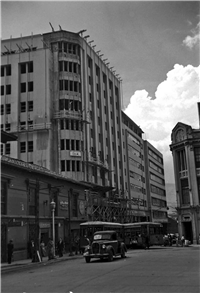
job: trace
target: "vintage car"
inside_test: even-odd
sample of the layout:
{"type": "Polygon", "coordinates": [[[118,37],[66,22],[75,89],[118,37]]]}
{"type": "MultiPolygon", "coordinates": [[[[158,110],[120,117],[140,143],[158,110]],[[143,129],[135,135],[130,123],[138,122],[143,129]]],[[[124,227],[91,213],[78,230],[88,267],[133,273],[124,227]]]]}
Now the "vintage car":
{"type": "Polygon", "coordinates": [[[84,255],[85,259],[85,260],[88,264],[92,258],[98,258],[103,259],[107,257],[108,261],[112,261],[113,257],[120,256],[123,258],[125,257],[125,252],[127,252],[126,246],[125,245],[123,241],[118,236],[116,231],[98,231],[94,233],[94,234],[92,243],[86,247],[84,255]]]}

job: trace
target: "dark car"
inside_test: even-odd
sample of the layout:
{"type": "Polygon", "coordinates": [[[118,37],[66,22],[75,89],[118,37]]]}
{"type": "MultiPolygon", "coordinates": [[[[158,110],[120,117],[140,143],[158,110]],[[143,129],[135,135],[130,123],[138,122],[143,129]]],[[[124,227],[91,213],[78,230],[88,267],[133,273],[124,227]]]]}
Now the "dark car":
{"type": "Polygon", "coordinates": [[[120,256],[123,258],[125,257],[125,252],[127,252],[126,246],[125,245],[121,238],[119,238],[116,231],[99,231],[94,233],[92,244],[87,246],[85,250],[84,256],[87,263],[89,263],[92,258],[108,259],[108,261],[112,261],[113,257],[120,256]]]}

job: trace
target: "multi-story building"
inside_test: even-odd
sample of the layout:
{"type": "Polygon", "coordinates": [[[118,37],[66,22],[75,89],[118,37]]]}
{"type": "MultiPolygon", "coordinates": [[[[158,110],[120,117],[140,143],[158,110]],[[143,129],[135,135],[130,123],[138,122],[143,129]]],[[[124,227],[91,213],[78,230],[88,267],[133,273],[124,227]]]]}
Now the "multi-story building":
{"type": "Polygon", "coordinates": [[[159,222],[163,224],[164,232],[167,231],[167,224],[168,220],[167,215],[167,205],[165,185],[164,169],[163,156],[155,147],[151,145],[148,141],[144,140],[144,147],[145,167],[146,189],[148,201],[148,206],[150,214],[150,220],[154,222],[159,222]]]}
{"type": "Polygon", "coordinates": [[[141,128],[135,123],[123,112],[122,113],[123,131],[122,129],[123,137],[124,159],[125,169],[124,167],[125,183],[125,191],[127,202],[127,222],[135,222],[146,221],[150,220],[150,216],[148,208],[148,199],[146,191],[145,166],[143,141],[142,136],[143,132],[141,128]]]}
{"type": "Polygon", "coordinates": [[[93,183],[102,192],[113,189],[124,190],[124,169],[122,139],[121,96],[120,81],[99,53],[91,45],[92,41],[87,41],[88,36],[83,37],[83,32],[75,33],[62,30],[19,38],[13,38],[2,41],[1,54],[1,129],[18,136],[17,147],[16,143],[10,142],[1,147],[1,153],[24,161],[42,166],[70,178],[85,182],[93,183]]]}
{"type": "Polygon", "coordinates": [[[176,195],[177,202],[178,224],[178,231],[180,236],[184,235],[185,238],[195,244],[198,243],[200,232],[200,129],[194,129],[189,125],[180,122],[172,129],[170,150],[172,151],[174,170],[175,179],[176,195]]]}

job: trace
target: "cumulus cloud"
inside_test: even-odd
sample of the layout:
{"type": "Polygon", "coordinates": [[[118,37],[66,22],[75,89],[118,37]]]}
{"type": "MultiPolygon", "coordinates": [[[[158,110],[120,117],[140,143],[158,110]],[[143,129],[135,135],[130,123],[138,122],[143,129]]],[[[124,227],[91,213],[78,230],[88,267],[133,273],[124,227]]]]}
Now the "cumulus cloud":
{"type": "Polygon", "coordinates": [[[172,70],[167,73],[166,79],[158,85],[155,95],[156,99],[151,98],[146,90],[136,91],[130,100],[130,103],[124,111],[135,123],[139,125],[146,135],[146,139],[153,145],[163,154],[165,165],[171,165],[172,158],[169,146],[171,143],[171,131],[179,121],[190,125],[194,128],[199,128],[198,119],[197,102],[199,102],[199,83],[200,79],[199,74],[200,67],[193,67],[192,65],[184,66],[176,64],[172,70]]]}
{"type": "Polygon", "coordinates": [[[200,22],[199,22],[196,27],[196,28],[191,30],[191,35],[187,36],[183,41],[183,44],[189,48],[191,49],[195,46],[199,45],[200,39],[200,31],[199,33],[200,27],[200,22]]]}

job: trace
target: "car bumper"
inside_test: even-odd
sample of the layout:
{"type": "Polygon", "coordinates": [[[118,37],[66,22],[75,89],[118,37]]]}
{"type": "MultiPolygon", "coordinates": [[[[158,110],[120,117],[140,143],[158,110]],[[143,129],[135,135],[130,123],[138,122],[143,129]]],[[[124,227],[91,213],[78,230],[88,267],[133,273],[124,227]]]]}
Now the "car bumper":
{"type": "Polygon", "coordinates": [[[105,256],[105,258],[109,256],[109,253],[105,252],[106,253],[103,253],[99,254],[101,253],[96,254],[88,253],[90,252],[86,252],[82,255],[85,257],[96,258],[104,258],[105,256]]]}

